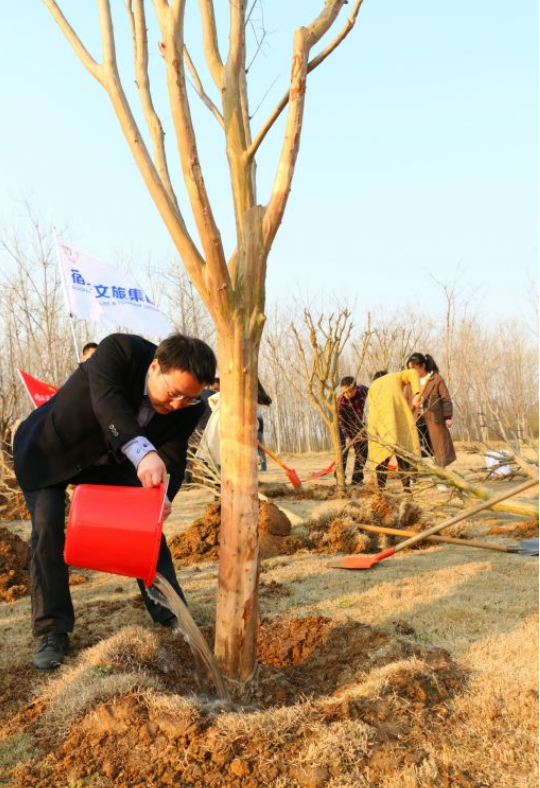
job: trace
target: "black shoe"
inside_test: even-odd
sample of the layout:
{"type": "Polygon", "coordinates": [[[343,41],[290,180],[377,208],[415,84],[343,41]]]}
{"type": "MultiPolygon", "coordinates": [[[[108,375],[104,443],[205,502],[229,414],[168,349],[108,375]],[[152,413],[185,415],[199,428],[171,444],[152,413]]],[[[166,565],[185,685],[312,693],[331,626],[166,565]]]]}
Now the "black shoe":
{"type": "Polygon", "coordinates": [[[178,618],[174,615],[163,621],[155,622],[162,626],[170,629],[174,631],[174,630],[178,628],[178,618]]]}
{"type": "Polygon", "coordinates": [[[69,641],[67,633],[52,633],[43,637],[40,645],[34,655],[33,662],[34,667],[40,670],[52,670],[57,668],[63,663],[65,655],[69,652],[69,641]]]}

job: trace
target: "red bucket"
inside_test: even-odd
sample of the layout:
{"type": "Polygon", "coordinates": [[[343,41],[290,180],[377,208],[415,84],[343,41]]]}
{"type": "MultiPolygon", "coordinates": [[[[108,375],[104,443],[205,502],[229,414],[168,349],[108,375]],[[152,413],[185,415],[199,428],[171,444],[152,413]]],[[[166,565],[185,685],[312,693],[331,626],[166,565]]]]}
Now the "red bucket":
{"type": "Polygon", "coordinates": [[[76,487],[71,503],[67,527],[64,555],[65,561],[68,565],[138,578],[142,580],[147,588],[152,583],[155,575],[162,534],[165,485],[151,488],[81,484],[76,487]]]}

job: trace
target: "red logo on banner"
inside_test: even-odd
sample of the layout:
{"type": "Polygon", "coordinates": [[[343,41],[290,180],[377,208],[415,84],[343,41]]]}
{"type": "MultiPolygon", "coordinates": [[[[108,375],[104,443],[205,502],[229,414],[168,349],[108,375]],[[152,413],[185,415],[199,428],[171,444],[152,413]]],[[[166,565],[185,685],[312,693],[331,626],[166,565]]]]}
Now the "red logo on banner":
{"type": "Polygon", "coordinates": [[[38,407],[46,402],[58,391],[58,387],[39,381],[27,373],[20,369],[18,371],[22,381],[32,401],[36,407],[38,407]]]}

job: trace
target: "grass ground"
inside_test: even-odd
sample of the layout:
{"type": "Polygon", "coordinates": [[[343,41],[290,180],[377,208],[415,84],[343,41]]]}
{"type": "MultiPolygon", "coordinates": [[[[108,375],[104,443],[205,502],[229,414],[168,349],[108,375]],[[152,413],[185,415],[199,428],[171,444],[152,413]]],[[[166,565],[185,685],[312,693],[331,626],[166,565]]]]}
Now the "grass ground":
{"type": "MultiPolygon", "coordinates": [[[[396,555],[368,571],[348,572],[328,568],[329,556],[306,551],[264,559],[261,572],[259,670],[248,705],[225,710],[203,697],[194,676],[194,662],[182,638],[152,627],[130,579],[80,570],[71,589],[78,618],[69,660],[52,678],[30,668],[34,644],[30,635],[28,595],[0,605],[0,699],[3,711],[0,727],[0,784],[18,788],[41,785],[75,788],[87,786],[221,786],[289,788],[371,786],[378,788],[531,788],[538,785],[538,559],[451,546],[433,546],[396,555]]],[[[200,563],[177,569],[194,617],[202,620],[205,637],[212,643],[217,579],[216,563],[200,563]]],[[[203,490],[185,490],[178,497],[165,530],[169,538],[184,531],[214,497],[203,490]]],[[[510,529],[518,518],[487,513],[467,524],[467,536],[505,544],[515,542],[510,529]],[[500,535],[489,536],[493,525],[511,526],[500,535]]],[[[293,532],[329,503],[288,498],[281,502],[293,516],[293,532]]],[[[284,457],[304,477],[328,464],[329,457],[321,454],[284,457]]],[[[460,452],[458,467],[481,467],[480,457],[460,452]]],[[[7,524],[9,530],[28,540],[29,523],[18,521],[7,524]]],[[[270,469],[264,481],[283,481],[281,470],[270,469]]],[[[428,519],[436,503],[426,499],[421,504],[428,519]]],[[[394,481],[389,494],[399,496],[400,489],[394,481]]]]}

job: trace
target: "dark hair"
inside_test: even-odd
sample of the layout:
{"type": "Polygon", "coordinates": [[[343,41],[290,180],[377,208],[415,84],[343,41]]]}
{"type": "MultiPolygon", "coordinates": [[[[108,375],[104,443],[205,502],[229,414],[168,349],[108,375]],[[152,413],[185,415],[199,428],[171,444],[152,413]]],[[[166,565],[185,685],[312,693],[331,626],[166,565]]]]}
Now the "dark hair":
{"type": "Polygon", "coordinates": [[[422,353],[415,352],[407,359],[407,368],[409,368],[410,364],[416,364],[425,366],[427,372],[430,373],[434,372],[437,373],[439,372],[438,366],[432,356],[428,354],[423,355],[422,353]]]}
{"type": "Polygon", "coordinates": [[[354,385],[356,381],[354,380],[356,379],[350,376],[347,376],[342,378],[340,384],[342,387],[346,387],[348,388],[354,385]]]}
{"type": "Polygon", "coordinates": [[[97,349],[99,345],[95,342],[88,342],[83,346],[82,351],[82,355],[84,355],[88,350],[93,349],[97,349]]]}
{"type": "Polygon", "coordinates": [[[257,402],[258,404],[264,406],[268,406],[272,404],[272,400],[265,390],[260,381],[258,379],[258,383],[257,402]]]}
{"type": "Polygon", "coordinates": [[[216,358],[212,349],[204,342],[198,338],[190,337],[178,333],[170,336],[160,343],[155,352],[155,357],[158,361],[163,372],[167,373],[171,370],[187,371],[196,377],[201,384],[212,384],[215,378],[216,368],[216,358]]]}
{"type": "Polygon", "coordinates": [[[380,370],[374,373],[372,380],[374,381],[388,374],[388,369],[383,369],[385,370],[380,370]]]}

